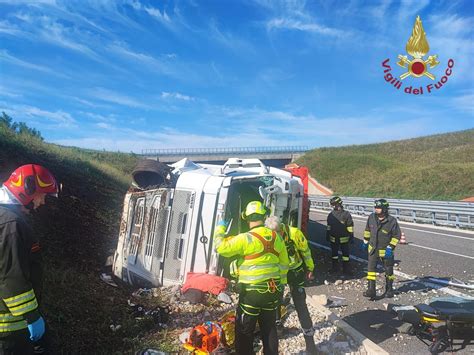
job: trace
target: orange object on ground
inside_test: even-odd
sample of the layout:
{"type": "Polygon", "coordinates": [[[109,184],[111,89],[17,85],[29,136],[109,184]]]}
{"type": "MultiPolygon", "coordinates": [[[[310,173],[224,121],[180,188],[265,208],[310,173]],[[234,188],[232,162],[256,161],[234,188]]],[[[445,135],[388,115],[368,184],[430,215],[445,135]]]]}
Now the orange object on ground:
{"type": "Polygon", "coordinates": [[[216,295],[227,289],[228,283],[227,279],[216,275],[212,275],[204,273],[196,273],[190,272],[187,274],[186,281],[181,288],[181,292],[184,293],[191,288],[196,289],[216,295]]]}
{"type": "Polygon", "coordinates": [[[219,347],[223,330],[221,325],[217,323],[213,322],[206,322],[202,324],[194,327],[190,332],[189,337],[184,347],[188,350],[198,354],[207,354],[211,353],[219,347]]]}

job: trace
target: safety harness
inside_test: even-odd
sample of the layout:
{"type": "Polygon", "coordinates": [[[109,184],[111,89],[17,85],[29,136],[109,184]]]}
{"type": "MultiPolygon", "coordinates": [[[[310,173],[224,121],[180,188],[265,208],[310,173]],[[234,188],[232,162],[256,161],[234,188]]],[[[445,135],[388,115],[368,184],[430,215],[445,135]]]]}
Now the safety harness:
{"type": "MultiPolygon", "coordinates": [[[[263,246],[263,250],[261,252],[244,256],[244,260],[252,260],[260,257],[266,254],[272,254],[279,258],[279,253],[274,249],[274,245],[276,240],[276,232],[272,230],[272,239],[268,240],[263,237],[257,233],[253,232],[247,232],[256,238],[261,242],[263,246]]],[[[268,292],[273,293],[278,290],[278,286],[274,279],[270,279],[262,285],[252,285],[245,288],[248,290],[255,290],[261,293],[265,293],[268,292]],[[264,288],[261,287],[264,286],[264,288]]]]}
{"type": "Polygon", "coordinates": [[[260,235],[254,232],[247,232],[259,240],[262,244],[264,248],[261,252],[244,256],[245,261],[246,260],[252,260],[260,257],[266,254],[270,253],[278,257],[279,257],[279,253],[274,249],[275,239],[276,241],[276,235],[275,231],[272,231],[272,238],[270,241],[266,239],[260,235]]]}

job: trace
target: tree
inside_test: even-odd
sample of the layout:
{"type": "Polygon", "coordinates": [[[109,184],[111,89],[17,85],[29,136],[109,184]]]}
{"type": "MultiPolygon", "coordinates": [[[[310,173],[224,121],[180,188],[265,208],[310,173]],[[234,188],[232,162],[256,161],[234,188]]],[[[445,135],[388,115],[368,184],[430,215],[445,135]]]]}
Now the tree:
{"type": "Polygon", "coordinates": [[[7,128],[11,128],[11,125],[13,120],[9,115],[4,112],[2,112],[2,115],[0,117],[0,125],[3,125],[7,127],[7,128]]]}
{"type": "Polygon", "coordinates": [[[5,127],[11,131],[16,134],[28,135],[39,139],[44,140],[41,135],[40,131],[34,128],[30,128],[25,122],[14,122],[12,118],[3,111],[0,117],[0,125],[5,127]]]}

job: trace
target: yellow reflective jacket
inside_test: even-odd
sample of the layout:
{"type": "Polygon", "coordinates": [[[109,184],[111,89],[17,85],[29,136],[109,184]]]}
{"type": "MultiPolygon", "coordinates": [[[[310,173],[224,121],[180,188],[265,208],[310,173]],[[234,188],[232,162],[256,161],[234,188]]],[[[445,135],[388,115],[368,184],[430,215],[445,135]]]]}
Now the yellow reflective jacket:
{"type": "Polygon", "coordinates": [[[214,244],[216,252],[225,257],[240,256],[238,263],[239,274],[238,279],[240,283],[249,284],[257,284],[271,279],[278,280],[283,284],[287,284],[287,276],[289,260],[286,248],[283,240],[280,235],[263,226],[253,228],[248,232],[242,233],[235,236],[225,236],[226,227],[222,226],[217,226],[214,235],[214,244]],[[265,247],[262,242],[255,236],[251,233],[255,233],[264,238],[268,243],[272,244],[272,250],[268,249],[268,252],[264,252],[265,247]]]}
{"type": "Polygon", "coordinates": [[[309,246],[306,238],[301,230],[296,227],[292,227],[287,225],[283,225],[282,230],[282,236],[285,242],[287,249],[289,260],[289,269],[292,270],[298,268],[304,262],[309,272],[314,270],[314,264],[309,246]]]}

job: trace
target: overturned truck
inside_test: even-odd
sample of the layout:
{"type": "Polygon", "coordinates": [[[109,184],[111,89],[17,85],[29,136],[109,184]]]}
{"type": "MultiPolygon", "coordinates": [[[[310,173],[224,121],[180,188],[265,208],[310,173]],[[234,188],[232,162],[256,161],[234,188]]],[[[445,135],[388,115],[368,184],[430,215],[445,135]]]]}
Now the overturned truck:
{"type": "Polygon", "coordinates": [[[227,276],[229,260],[218,255],[213,249],[213,238],[214,228],[221,219],[231,220],[228,231],[232,235],[247,231],[249,226],[241,218],[241,212],[248,202],[259,199],[264,202],[271,214],[294,226],[301,226],[304,195],[304,187],[301,179],[284,170],[266,166],[259,159],[243,159],[231,158],[224,165],[197,164],[187,159],[168,165],[147,160],[146,168],[134,171],[134,185],[125,196],[118,243],[113,262],[113,272],[116,277],[135,286],[156,286],[183,283],[188,272],[208,273],[227,276]],[[155,170],[158,182],[153,182],[154,173],[149,164],[160,164],[155,170]]]}

